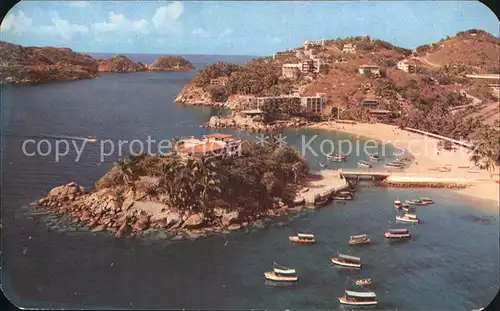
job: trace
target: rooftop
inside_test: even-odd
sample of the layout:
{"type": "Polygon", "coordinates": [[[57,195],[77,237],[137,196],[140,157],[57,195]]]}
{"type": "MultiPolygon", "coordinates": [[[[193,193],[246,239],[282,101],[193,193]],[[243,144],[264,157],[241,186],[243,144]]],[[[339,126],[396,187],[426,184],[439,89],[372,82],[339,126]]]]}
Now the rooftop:
{"type": "Polygon", "coordinates": [[[376,65],[364,64],[359,67],[361,68],[380,68],[380,66],[376,65]]]}
{"type": "Polygon", "coordinates": [[[202,154],[212,152],[217,152],[222,150],[226,147],[224,145],[219,143],[213,142],[207,142],[209,143],[201,144],[188,148],[184,148],[180,150],[181,152],[185,153],[194,154],[192,153],[198,154],[202,154]]]}
{"type": "Polygon", "coordinates": [[[230,134],[216,133],[211,133],[213,134],[208,134],[203,137],[207,138],[222,139],[228,138],[232,138],[234,136],[230,134]]]}

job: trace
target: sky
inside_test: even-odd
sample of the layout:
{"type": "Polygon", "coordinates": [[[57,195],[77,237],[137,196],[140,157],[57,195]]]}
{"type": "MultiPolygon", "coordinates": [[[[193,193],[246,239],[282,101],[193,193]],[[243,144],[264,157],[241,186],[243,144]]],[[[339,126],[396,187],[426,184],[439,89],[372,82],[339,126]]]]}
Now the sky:
{"type": "Polygon", "coordinates": [[[188,1],[22,1],[12,8],[2,22],[0,28],[0,40],[27,46],[46,46],[69,47],[78,52],[185,54],[251,55],[270,55],[277,51],[299,46],[305,40],[329,39],[367,34],[374,38],[385,40],[402,47],[411,48],[437,41],[449,35],[472,28],[483,29],[499,37],[499,20],[489,8],[477,1],[426,1],[336,2],[300,2],[272,1],[268,2],[188,1]]]}

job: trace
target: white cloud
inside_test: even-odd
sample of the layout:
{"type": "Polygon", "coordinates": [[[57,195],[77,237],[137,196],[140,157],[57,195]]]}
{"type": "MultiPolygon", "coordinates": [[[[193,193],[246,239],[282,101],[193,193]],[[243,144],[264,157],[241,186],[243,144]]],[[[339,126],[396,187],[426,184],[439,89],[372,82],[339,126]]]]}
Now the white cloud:
{"type": "Polygon", "coordinates": [[[70,1],[72,2],[68,2],[68,5],[75,7],[84,8],[88,6],[89,4],[89,2],[87,1],[70,1]]]}
{"type": "Polygon", "coordinates": [[[33,27],[32,31],[38,34],[56,35],[61,37],[67,40],[71,39],[74,35],[84,35],[89,33],[89,28],[86,26],[72,23],[66,20],[60,19],[58,12],[51,12],[48,14],[52,16],[52,24],[48,25],[40,25],[36,27],[33,27]]]}
{"type": "Polygon", "coordinates": [[[3,32],[10,32],[16,34],[20,34],[29,30],[32,25],[32,20],[26,16],[22,10],[18,10],[17,14],[9,13],[7,15],[4,19],[1,24],[0,31],[3,32]]]}
{"type": "Polygon", "coordinates": [[[184,6],[181,2],[177,1],[164,6],[159,7],[156,11],[152,19],[153,24],[156,28],[169,27],[175,22],[180,19],[184,11],[184,6]]]}
{"type": "Polygon", "coordinates": [[[210,33],[205,30],[201,28],[195,28],[192,32],[192,34],[198,36],[206,38],[210,37],[210,33]]]}
{"type": "Polygon", "coordinates": [[[231,35],[233,32],[233,30],[228,28],[226,28],[220,35],[221,37],[225,37],[231,35]]]}
{"type": "Polygon", "coordinates": [[[121,33],[125,33],[132,32],[145,34],[149,32],[148,22],[144,19],[136,20],[130,20],[122,14],[120,14],[113,12],[109,12],[107,21],[101,22],[97,22],[92,25],[93,30],[99,33],[112,32],[121,33]]]}

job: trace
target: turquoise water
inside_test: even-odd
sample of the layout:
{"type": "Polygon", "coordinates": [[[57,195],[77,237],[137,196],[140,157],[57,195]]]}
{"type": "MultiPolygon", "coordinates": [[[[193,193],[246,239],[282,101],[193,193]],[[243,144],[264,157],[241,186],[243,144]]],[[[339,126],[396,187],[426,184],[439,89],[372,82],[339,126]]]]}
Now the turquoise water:
{"type": "MultiPolygon", "coordinates": [[[[155,236],[118,239],[105,235],[82,232],[59,232],[49,230],[42,219],[30,216],[24,206],[57,185],[73,181],[89,187],[109,169],[118,156],[114,154],[99,164],[98,144],[89,145],[77,164],[71,154],[57,163],[50,157],[24,157],[20,151],[22,139],[42,135],[95,136],[99,139],[145,139],[149,134],[158,139],[201,134],[211,131],[197,127],[218,111],[204,108],[190,108],[174,105],[171,100],[193,73],[146,73],[105,75],[97,79],[56,83],[37,86],[13,86],[8,88],[9,114],[5,125],[2,184],[2,280],[4,292],[18,305],[25,307],[67,308],[236,309],[275,309],[336,310],[340,308],[336,298],[342,294],[348,278],[371,277],[382,310],[466,310],[486,306],[499,289],[499,218],[496,203],[479,201],[442,189],[401,189],[378,187],[368,183],[359,187],[354,200],[275,219],[264,230],[254,229],[192,241],[170,242],[155,236]],[[409,228],[413,235],[412,241],[389,245],[382,235],[391,226],[396,226],[393,200],[431,196],[438,203],[418,208],[417,213],[423,223],[409,228]],[[263,273],[271,268],[274,261],[297,269],[300,279],[297,285],[285,287],[274,287],[265,285],[263,273]],[[362,257],[363,269],[357,272],[330,267],[330,258],[340,251],[362,257]],[[288,236],[299,231],[315,232],[318,243],[312,246],[295,245],[288,242],[288,236]],[[351,248],[347,243],[349,235],[367,233],[374,243],[351,248]]],[[[307,141],[317,133],[320,137],[311,145],[317,151],[322,140],[357,139],[348,135],[312,130],[290,130],[282,131],[288,143],[301,149],[302,134],[307,141]]],[[[312,169],[319,169],[319,162],[326,162],[324,155],[305,154],[312,169]]],[[[330,164],[332,168],[354,168],[359,157],[351,156],[346,163],[330,164]]],[[[228,131],[244,137],[255,138],[255,134],[228,131]]]]}

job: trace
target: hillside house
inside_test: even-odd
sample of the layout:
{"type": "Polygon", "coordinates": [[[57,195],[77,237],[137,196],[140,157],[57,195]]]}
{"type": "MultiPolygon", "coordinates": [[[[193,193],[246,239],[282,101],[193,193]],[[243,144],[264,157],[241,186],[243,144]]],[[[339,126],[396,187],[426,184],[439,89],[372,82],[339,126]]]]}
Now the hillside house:
{"type": "Polygon", "coordinates": [[[376,65],[370,65],[364,64],[359,67],[359,74],[363,75],[366,74],[371,74],[376,76],[380,76],[380,66],[376,65]]]}
{"type": "Polygon", "coordinates": [[[397,63],[397,68],[408,73],[416,73],[417,69],[417,68],[416,64],[411,62],[407,60],[402,60],[397,63]]]}
{"type": "Polygon", "coordinates": [[[302,67],[302,64],[283,64],[282,67],[282,76],[286,78],[293,79],[294,79],[298,76],[301,71],[302,67]]]}
{"type": "Polygon", "coordinates": [[[379,99],[376,97],[372,96],[368,96],[361,101],[361,105],[365,108],[368,108],[375,109],[378,107],[379,103],[379,99]]]}
{"type": "Polygon", "coordinates": [[[356,46],[351,43],[347,43],[349,44],[344,44],[343,47],[342,52],[345,53],[349,53],[353,54],[356,53],[356,46]]]}
{"type": "Polygon", "coordinates": [[[315,71],[315,64],[314,60],[310,59],[305,59],[307,60],[303,60],[300,65],[301,65],[301,71],[304,73],[310,73],[315,71]]]}

